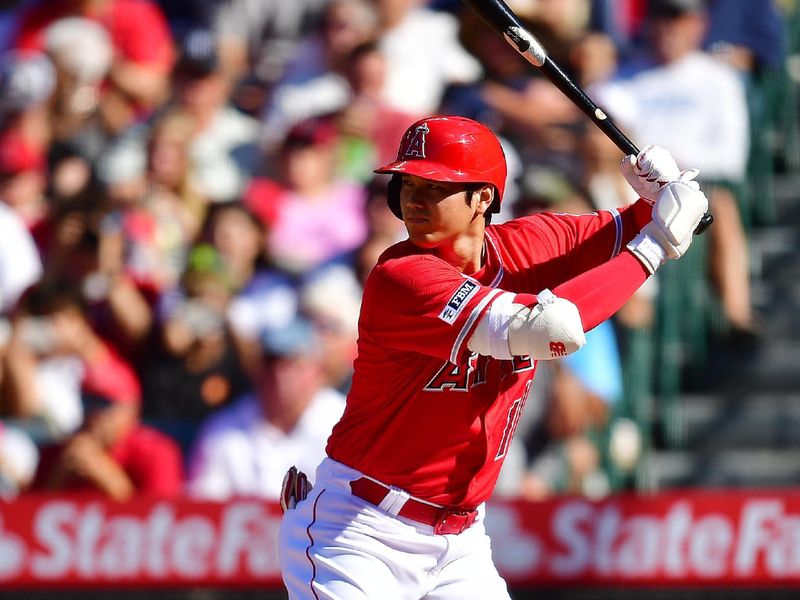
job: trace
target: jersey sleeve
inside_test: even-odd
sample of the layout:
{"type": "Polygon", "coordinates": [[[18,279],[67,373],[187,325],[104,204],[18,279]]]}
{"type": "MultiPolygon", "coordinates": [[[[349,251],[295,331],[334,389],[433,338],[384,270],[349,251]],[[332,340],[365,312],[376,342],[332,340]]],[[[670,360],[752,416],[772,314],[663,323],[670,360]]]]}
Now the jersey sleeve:
{"type": "MultiPolygon", "coordinates": [[[[544,287],[552,288],[608,261],[619,255],[626,245],[651,218],[652,209],[643,199],[631,205],[618,210],[600,211],[582,214],[541,213],[516,220],[516,231],[512,232],[506,243],[507,247],[521,254],[532,255],[532,264],[527,265],[535,270],[535,281],[530,282],[534,289],[527,290],[536,294],[544,287]]],[[[523,263],[531,259],[521,259],[523,263]]]]}
{"type": "Polygon", "coordinates": [[[446,359],[456,364],[468,352],[467,342],[479,320],[494,300],[509,292],[482,285],[472,278],[466,277],[445,262],[435,257],[418,255],[393,260],[377,265],[370,274],[365,286],[361,334],[370,336],[373,343],[389,350],[419,353],[446,359]]]}

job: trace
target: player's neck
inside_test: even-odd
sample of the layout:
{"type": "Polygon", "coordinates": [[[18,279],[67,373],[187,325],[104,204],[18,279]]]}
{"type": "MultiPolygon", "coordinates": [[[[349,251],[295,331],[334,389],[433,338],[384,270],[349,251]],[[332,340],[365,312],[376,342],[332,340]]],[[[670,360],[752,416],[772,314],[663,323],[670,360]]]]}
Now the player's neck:
{"type": "Polygon", "coordinates": [[[461,236],[454,240],[452,244],[441,246],[435,251],[437,255],[463,273],[469,275],[473,274],[482,268],[485,258],[485,242],[482,230],[479,236],[467,235],[469,236],[461,236]]]}

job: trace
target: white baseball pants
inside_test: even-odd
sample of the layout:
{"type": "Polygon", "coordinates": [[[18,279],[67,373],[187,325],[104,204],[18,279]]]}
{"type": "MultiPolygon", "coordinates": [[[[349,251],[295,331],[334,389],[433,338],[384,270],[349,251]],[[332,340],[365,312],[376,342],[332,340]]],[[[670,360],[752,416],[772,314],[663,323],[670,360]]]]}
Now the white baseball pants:
{"type": "Polygon", "coordinates": [[[483,524],[485,507],[481,505],[476,523],[458,535],[435,535],[432,527],[389,514],[350,493],[349,482],[363,476],[360,472],[327,458],[318,467],[313,490],[309,497],[284,515],[280,531],[280,562],[284,581],[291,600],[510,600],[507,588],[492,562],[490,541],[483,524]]]}

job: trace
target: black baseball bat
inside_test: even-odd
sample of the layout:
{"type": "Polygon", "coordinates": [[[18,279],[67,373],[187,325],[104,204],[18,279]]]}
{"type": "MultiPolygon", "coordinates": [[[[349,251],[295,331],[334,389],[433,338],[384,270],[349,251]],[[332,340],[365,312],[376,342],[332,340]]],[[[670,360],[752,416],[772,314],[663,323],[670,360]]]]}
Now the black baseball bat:
{"type": "MultiPolygon", "coordinates": [[[[594,122],[617,147],[626,155],[638,155],[639,149],[616,125],[605,113],[548,55],[544,47],[521,23],[518,18],[503,0],[463,0],[465,4],[478,14],[487,24],[500,35],[531,64],[542,71],[548,79],[594,122]]],[[[695,234],[701,234],[713,223],[713,216],[707,211],[695,230],[695,234]]]]}

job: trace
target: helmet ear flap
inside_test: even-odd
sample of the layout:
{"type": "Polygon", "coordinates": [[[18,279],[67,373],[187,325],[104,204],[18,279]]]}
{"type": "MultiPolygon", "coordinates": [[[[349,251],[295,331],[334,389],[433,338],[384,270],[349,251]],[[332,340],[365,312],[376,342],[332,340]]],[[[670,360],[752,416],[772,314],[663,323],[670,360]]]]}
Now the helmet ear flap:
{"type": "Polygon", "coordinates": [[[400,204],[400,194],[402,182],[401,181],[401,175],[397,174],[393,174],[390,179],[387,185],[387,203],[392,213],[398,218],[402,220],[402,214],[400,204]]]}

